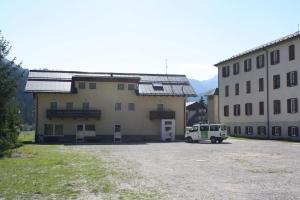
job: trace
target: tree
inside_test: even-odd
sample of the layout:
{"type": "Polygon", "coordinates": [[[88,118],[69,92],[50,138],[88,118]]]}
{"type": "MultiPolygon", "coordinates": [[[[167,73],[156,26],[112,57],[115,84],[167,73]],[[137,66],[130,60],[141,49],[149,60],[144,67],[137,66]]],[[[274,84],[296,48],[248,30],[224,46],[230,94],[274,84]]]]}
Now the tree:
{"type": "Polygon", "coordinates": [[[206,103],[203,97],[204,96],[201,96],[199,102],[199,103],[202,108],[206,108],[206,103]]]}
{"type": "Polygon", "coordinates": [[[0,151],[4,151],[11,148],[15,148],[17,144],[17,140],[19,133],[21,120],[19,114],[19,109],[15,101],[15,96],[16,92],[17,82],[21,75],[15,72],[20,68],[20,64],[16,66],[15,62],[16,58],[12,59],[12,61],[8,61],[7,57],[11,49],[10,43],[1,36],[1,30],[0,33],[0,151]]]}

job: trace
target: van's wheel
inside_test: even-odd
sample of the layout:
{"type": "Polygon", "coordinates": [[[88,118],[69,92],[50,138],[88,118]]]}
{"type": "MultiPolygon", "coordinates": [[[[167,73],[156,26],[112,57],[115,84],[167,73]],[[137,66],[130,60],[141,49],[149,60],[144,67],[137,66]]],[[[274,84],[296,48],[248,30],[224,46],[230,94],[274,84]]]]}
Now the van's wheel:
{"type": "Polygon", "coordinates": [[[187,137],[186,140],[186,142],[190,143],[194,142],[193,141],[191,137],[187,137]]]}
{"type": "Polygon", "coordinates": [[[218,139],[218,142],[221,143],[223,142],[223,139],[218,139]]]}
{"type": "Polygon", "coordinates": [[[217,140],[216,139],[215,137],[211,137],[211,139],[210,137],[211,143],[215,144],[217,140]]]}

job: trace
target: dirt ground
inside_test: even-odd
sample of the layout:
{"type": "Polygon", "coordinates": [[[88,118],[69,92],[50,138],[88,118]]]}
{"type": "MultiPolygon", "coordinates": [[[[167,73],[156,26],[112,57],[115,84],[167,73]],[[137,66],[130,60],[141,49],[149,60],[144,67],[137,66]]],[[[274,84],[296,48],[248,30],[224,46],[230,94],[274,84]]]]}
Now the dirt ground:
{"type": "Polygon", "coordinates": [[[122,169],[130,169],[136,171],[137,176],[143,177],[138,179],[136,184],[157,190],[163,195],[158,198],[187,200],[188,199],[235,199],[239,200],[248,199],[300,199],[300,143],[262,140],[234,139],[230,139],[222,144],[211,144],[207,142],[190,144],[185,142],[165,143],[118,144],[88,145],[71,146],[66,148],[78,148],[82,150],[91,152],[99,155],[107,161],[122,169]]]}

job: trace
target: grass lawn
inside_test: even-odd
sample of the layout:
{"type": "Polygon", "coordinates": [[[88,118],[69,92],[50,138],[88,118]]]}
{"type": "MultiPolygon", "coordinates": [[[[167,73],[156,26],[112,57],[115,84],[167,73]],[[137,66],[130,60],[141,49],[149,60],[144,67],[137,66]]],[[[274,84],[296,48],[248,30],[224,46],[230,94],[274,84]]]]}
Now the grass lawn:
{"type": "MultiPolygon", "coordinates": [[[[71,150],[62,145],[40,145],[30,144],[30,141],[33,141],[33,131],[19,136],[26,144],[18,149],[14,150],[11,158],[0,158],[0,198],[9,199],[29,199],[33,198],[38,199],[60,199],[84,197],[89,198],[84,195],[101,195],[102,197],[111,193],[118,193],[117,199],[144,199],[145,194],[128,190],[117,189],[114,179],[122,178],[122,174],[111,169],[108,169],[106,163],[97,156],[84,152],[71,150]]],[[[149,198],[154,196],[149,195],[149,198]]]]}

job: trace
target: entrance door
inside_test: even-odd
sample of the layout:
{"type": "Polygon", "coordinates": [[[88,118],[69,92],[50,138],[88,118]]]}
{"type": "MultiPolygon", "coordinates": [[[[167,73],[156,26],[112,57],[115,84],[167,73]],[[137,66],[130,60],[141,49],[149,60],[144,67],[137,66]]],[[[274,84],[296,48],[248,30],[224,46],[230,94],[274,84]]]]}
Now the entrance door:
{"type": "Polygon", "coordinates": [[[164,141],[175,141],[175,120],[171,119],[162,119],[161,122],[161,140],[164,141]]]}
{"type": "Polygon", "coordinates": [[[76,141],[83,141],[84,139],[84,128],[85,130],[84,124],[78,124],[76,128],[76,141]]]}
{"type": "Polygon", "coordinates": [[[115,124],[114,129],[114,142],[121,142],[122,140],[121,125],[119,124],[115,124]]]}

